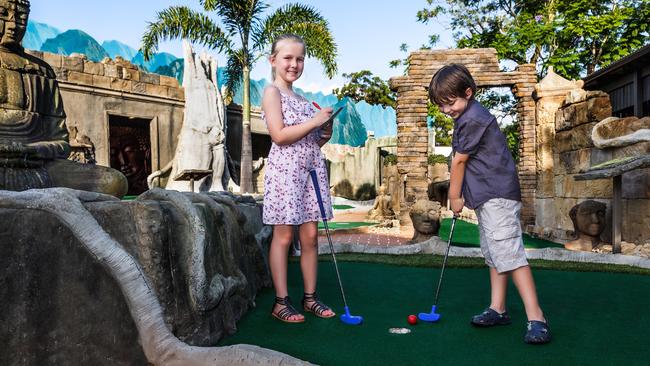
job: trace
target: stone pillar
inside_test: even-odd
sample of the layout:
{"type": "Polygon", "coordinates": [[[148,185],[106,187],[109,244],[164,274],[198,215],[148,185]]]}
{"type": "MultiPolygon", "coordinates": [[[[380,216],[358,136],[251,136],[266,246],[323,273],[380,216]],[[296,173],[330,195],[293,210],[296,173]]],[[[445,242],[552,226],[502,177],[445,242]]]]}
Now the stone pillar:
{"type": "Polygon", "coordinates": [[[404,182],[404,198],[400,203],[400,221],[402,225],[410,225],[409,209],[417,200],[427,198],[427,183],[426,179],[427,167],[428,138],[427,119],[427,103],[428,97],[426,89],[421,86],[411,85],[398,87],[397,110],[397,125],[398,139],[397,143],[398,171],[404,182]]]}
{"type": "Polygon", "coordinates": [[[512,91],[516,98],[520,137],[519,154],[520,159],[518,165],[519,177],[521,188],[523,205],[521,215],[522,224],[525,226],[534,223],[535,219],[534,202],[537,178],[536,175],[536,162],[535,151],[536,145],[535,122],[536,118],[535,113],[535,103],[532,96],[536,79],[535,64],[524,64],[516,67],[515,72],[517,75],[513,84],[512,91]]]}
{"type": "Polygon", "coordinates": [[[555,212],[553,208],[553,201],[556,194],[554,184],[554,156],[553,145],[555,138],[555,115],[565,99],[568,92],[575,89],[580,89],[583,84],[582,80],[570,81],[556,74],[551,66],[548,70],[547,75],[536,85],[534,94],[535,102],[536,123],[534,132],[536,136],[534,147],[536,154],[536,173],[537,177],[536,192],[534,200],[535,226],[540,227],[553,227],[555,212]]]}

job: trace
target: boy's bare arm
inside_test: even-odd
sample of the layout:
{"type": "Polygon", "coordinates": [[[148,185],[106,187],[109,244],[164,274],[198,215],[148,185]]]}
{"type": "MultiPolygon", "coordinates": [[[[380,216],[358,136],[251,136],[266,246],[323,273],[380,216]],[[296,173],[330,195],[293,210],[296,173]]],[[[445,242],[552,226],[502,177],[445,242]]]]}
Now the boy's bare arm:
{"type": "Polygon", "coordinates": [[[455,153],[451,164],[450,183],[448,195],[450,202],[451,209],[455,214],[459,214],[464,206],[464,202],[461,196],[462,185],[467,161],[470,159],[468,154],[455,153]]]}

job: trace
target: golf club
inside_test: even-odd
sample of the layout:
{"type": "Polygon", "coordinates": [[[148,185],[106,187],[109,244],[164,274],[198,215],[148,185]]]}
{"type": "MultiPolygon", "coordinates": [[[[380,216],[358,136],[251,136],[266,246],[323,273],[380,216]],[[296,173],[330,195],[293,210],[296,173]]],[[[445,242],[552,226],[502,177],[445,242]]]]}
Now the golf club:
{"type": "Polygon", "coordinates": [[[419,313],[418,316],[419,319],[426,322],[436,322],[440,319],[441,315],[436,312],[436,308],[438,303],[444,272],[446,265],[449,253],[457,217],[458,216],[454,215],[452,222],[447,245],[446,252],[444,257],[439,280],[435,296],[435,300],[430,313],[419,313]]]}
{"type": "Polygon", "coordinates": [[[310,174],[318,202],[323,223],[325,228],[330,250],[332,257],[337,277],[340,290],[343,299],[345,314],[340,315],[340,320],[344,323],[352,325],[360,325],[363,321],[363,316],[355,316],[350,314],[343,287],[337,263],[335,253],[330,234],[327,222],[327,218],[322,199],[318,182],[317,174],[315,170],[311,170],[310,174]]]}

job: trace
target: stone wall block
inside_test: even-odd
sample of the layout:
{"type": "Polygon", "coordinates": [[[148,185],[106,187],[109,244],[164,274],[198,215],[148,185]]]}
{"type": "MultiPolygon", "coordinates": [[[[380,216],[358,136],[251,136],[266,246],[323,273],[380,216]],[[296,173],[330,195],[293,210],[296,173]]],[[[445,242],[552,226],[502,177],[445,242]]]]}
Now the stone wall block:
{"type": "Polygon", "coordinates": [[[123,77],[123,73],[122,71],[123,67],[118,65],[110,64],[104,64],[104,75],[110,77],[117,78],[121,78],[123,77]]]}
{"type": "Polygon", "coordinates": [[[176,78],[164,75],[160,75],[160,85],[169,87],[174,88],[179,88],[179,83],[177,79],[176,78]]]}
{"type": "Polygon", "coordinates": [[[100,63],[97,63],[89,61],[84,61],[83,73],[84,72],[85,73],[103,76],[104,74],[104,64],[100,63]]]}
{"type": "Polygon", "coordinates": [[[648,229],[650,226],[650,199],[631,199],[627,200],[623,199],[623,211],[624,213],[621,234],[622,232],[622,240],[639,244],[648,242],[648,229]]]}
{"type": "Polygon", "coordinates": [[[92,75],[92,82],[93,86],[98,87],[109,89],[113,88],[112,87],[112,78],[104,76],[98,75],[92,75]]]}
{"type": "Polygon", "coordinates": [[[140,81],[146,83],[160,85],[160,75],[158,74],[142,72],[140,74],[140,81]]]}
{"type": "Polygon", "coordinates": [[[622,186],[623,190],[622,194],[623,198],[630,199],[650,199],[650,167],[645,169],[641,169],[629,171],[622,175],[622,186]]]}
{"type": "Polygon", "coordinates": [[[62,66],[62,60],[63,56],[58,54],[48,53],[50,52],[44,52],[43,55],[43,60],[47,63],[54,68],[61,68],[62,66]]]}
{"type": "Polygon", "coordinates": [[[92,86],[93,84],[93,75],[75,71],[69,71],[68,76],[68,81],[74,83],[84,85],[92,86]]]}
{"type": "Polygon", "coordinates": [[[591,131],[596,123],[594,122],[581,125],[568,131],[560,131],[555,134],[555,148],[557,152],[563,152],[573,150],[577,150],[582,148],[593,147],[593,142],[591,138],[591,131]]]}
{"type": "Polygon", "coordinates": [[[559,153],[559,163],[564,168],[564,172],[573,174],[582,173],[589,169],[591,165],[591,151],[595,149],[586,148],[578,150],[559,153]]]}
{"type": "Polygon", "coordinates": [[[131,91],[135,93],[145,94],[146,92],[146,85],[144,82],[140,82],[134,81],[136,82],[132,82],[131,87],[131,91]]]}
{"type": "Polygon", "coordinates": [[[610,101],[608,96],[603,97],[597,97],[588,99],[588,118],[590,122],[598,122],[612,115],[612,109],[610,101]]]}
{"type": "Polygon", "coordinates": [[[124,79],[136,81],[140,81],[140,77],[141,73],[138,69],[127,68],[123,68],[122,71],[122,78],[124,79]]]}
{"type": "Polygon", "coordinates": [[[84,66],[84,58],[80,57],[63,57],[62,60],[62,68],[64,68],[71,71],[83,72],[84,66]]]}
{"type": "Polygon", "coordinates": [[[184,100],[184,89],[180,88],[175,88],[172,87],[168,88],[168,97],[179,100],[184,100]]]}
{"type": "Polygon", "coordinates": [[[118,78],[112,78],[111,81],[111,88],[115,90],[126,92],[131,92],[132,90],[132,81],[118,78]]]}
{"type": "Polygon", "coordinates": [[[154,84],[145,84],[145,90],[146,94],[164,97],[168,97],[168,87],[154,84]]]}
{"type": "Polygon", "coordinates": [[[574,178],[575,174],[567,174],[565,175],[555,175],[555,193],[557,197],[568,198],[612,198],[613,191],[612,178],[576,181],[574,178]]]}

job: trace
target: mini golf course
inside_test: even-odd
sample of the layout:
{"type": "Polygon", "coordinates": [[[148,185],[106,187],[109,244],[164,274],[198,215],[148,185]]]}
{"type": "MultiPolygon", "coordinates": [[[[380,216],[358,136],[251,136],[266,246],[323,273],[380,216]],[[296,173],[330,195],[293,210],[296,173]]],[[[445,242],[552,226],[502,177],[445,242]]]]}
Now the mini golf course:
{"type": "MultiPolygon", "coordinates": [[[[364,324],[357,326],[346,325],[337,318],[320,319],[308,313],[303,324],[285,324],[271,317],[270,312],[274,294],[271,289],[264,289],[256,299],[257,306],[240,320],[237,333],[222,340],[219,345],[246,343],[276,350],[319,365],[625,365],[650,365],[649,333],[650,319],[646,314],[650,306],[650,270],[622,266],[542,261],[531,261],[542,306],[548,318],[554,338],[550,344],[539,346],[525,345],[522,340],[526,320],[523,306],[513,286],[509,289],[508,309],[514,324],[487,329],[474,328],[468,323],[471,317],[489,304],[489,286],[486,267],[479,258],[449,258],[437,313],[443,315],[438,323],[407,324],[407,315],[430,311],[440,269],[441,257],[428,255],[390,256],[386,255],[342,254],[337,256],[351,313],[364,316],[364,324]],[[409,334],[389,334],[390,327],[403,327],[412,330],[409,334]]],[[[341,315],[343,308],[333,266],[327,256],[323,256],[319,269],[319,295],[341,315]]],[[[299,263],[292,257],[289,268],[289,290],[293,300],[299,307],[302,291],[299,263]]]]}

